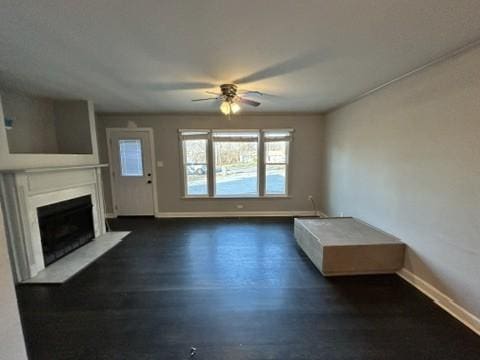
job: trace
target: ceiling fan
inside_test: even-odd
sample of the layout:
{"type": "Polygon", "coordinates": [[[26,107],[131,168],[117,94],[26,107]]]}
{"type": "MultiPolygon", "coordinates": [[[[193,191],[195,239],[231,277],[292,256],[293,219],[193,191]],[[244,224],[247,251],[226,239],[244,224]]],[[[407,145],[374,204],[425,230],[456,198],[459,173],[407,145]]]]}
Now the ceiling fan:
{"type": "MultiPolygon", "coordinates": [[[[255,107],[257,107],[262,104],[257,101],[251,100],[238,95],[238,85],[231,83],[233,84],[224,84],[220,85],[220,93],[206,91],[206,93],[211,95],[215,95],[215,97],[204,98],[196,99],[191,100],[195,102],[202,101],[221,101],[220,108],[221,112],[226,115],[236,114],[241,109],[240,104],[243,104],[255,107]]],[[[263,95],[260,91],[244,91],[243,94],[247,95],[252,94],[263,95]]]]}
{"type": "MultiPolygon", "coordinates": [[[[281,76],[314,66],[324,59],[323,51],[315,50],[315,51],[304,53],[266,67],[245,76],[239,78],[230,83],[220,85],[220,92],[205,91],[210,95],[214,95],[214,97],[195,99],[191,101],[221,101],[220,109],[224,114],[228,115],[237,113],[240,109],[240,104],[258,107],[260,102],[245,98],[244,96],[253,95],[259,95],[265,97],[273,98],[277,96],[257,91],[243,91],[238,89],[238,85],[249,84],[262,80],[281,76]]],[[[191,90],[213,88],[218,86],[218,84],[203,82],[158,82],[149,85],[149,90],[158,91],[191,90]]]]}

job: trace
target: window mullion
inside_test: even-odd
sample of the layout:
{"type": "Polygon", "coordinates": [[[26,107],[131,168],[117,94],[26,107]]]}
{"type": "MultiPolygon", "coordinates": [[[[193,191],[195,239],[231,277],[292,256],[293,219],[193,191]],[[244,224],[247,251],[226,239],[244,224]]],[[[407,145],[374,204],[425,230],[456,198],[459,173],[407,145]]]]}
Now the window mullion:
{"type": "Polygon", "coordinates": [[[259,192],[259,196],[264,196],[265,192],[265,181],[266,177],[265,170],[266,168],[265,163],[265,159],[264,134],[262,131],[259,135],[258,156],[257,155],[258,161],[258,178],[259,192]]]}
{"type": "Polygon", "coordinates": [[[180,135],[179,138],[179,147],[180,153],[181,167],[180,176],[181,180],[183,183],[183,195],[186,196],[188,195],[187,188],[187,180],[186,171],[185,148],[185,144],[180,135]]]}
{"type": "Polygon", "coordinates": [[[291,165],[290,164],[291,144],[291,140],[286,142],[286,148],[287,146],[286,153],[285,173],[285,195],[289,195],[290,193],[290,169],[291,165]]]}
{"type": "Polygon", "coordinates": [[[208,167],[207,176],[208,197],[213,197],[214,195],[215,167],[215,164],[213,144],[213,139],[212,132],[209,132],[207,144],[207,169],[208,167]]]}

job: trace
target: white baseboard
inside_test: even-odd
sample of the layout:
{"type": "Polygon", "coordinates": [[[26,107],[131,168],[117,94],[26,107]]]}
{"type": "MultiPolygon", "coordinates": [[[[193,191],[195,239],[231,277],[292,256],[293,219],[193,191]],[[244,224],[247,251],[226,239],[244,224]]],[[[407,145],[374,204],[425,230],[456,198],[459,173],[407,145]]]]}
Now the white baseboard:
{"type": "MultiPolygon", "coordinates": [[[[323,212],[317,211],[315,214],[315,211],[229,211],[225,212],[217,211],[215,212],[159,212],[155,213],[155,217],[160,218],[193,218],[197,217],[199,218],[203,217],[208,218],[235,217],[283,217],[306,216],[328,217],[323,212]]],[[[105,213],[105,218],[110,219],[117,218],[117,215],[113,213],[105,213]]]]}
{"type": "Polygon", "coordinates": [[[317,216],[321,218],[327,218],[328,216],[327,214],[321,211],[317,211],[317,216]]]}
{"type": "Polygon", "coordinates": [[[456,303],[452,299],[424,280],[405,268],[402,268],[397,274],[412,285],[429,297],[438,305],[477,334],[480,335],[480,318],[471,313],[456,303]]]}
{"type": "Polygon", "coordinates": [[[201,218],[212,218],[235,217],[283,217],[306,216],[320,216],[314,211],[224,211],[215,211],[213,212],[159,212],[155,214],[155,217],[160,218],[192,218],[196,217],[201,218]]]}

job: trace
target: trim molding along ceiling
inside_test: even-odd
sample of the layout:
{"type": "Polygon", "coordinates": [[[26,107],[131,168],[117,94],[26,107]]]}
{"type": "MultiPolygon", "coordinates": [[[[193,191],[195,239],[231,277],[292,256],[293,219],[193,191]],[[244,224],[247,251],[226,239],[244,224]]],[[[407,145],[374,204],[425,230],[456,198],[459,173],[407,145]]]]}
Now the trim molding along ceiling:
{"type": "Polygon", "coordinates": [[[343,107],[353,103],[374,93],[382,89],[402,80],[426,69],[437,64],[448,60],[454,57],[464,53],[480,45],[480,38],[477,39],[462,46],[452,51],[446,53],[436,58],[401,75],[394,78],[360,94],[327,110],[323,114],[331,113],[343,107]]]}
{"type": "Polygon", "coordinates": [[[448,296],[433,286],[410,271],[404,268],[397,272],[397,274],[406,281],[422,292],[431,299],[439,306],[477,334],[480,335],[480,319],[456,303],[448,296]]]}

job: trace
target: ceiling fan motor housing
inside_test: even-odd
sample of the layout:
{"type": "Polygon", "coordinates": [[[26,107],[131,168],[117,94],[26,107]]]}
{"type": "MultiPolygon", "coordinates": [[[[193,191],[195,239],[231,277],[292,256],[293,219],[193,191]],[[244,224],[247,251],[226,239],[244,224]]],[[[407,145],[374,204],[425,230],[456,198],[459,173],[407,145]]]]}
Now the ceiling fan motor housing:
{"type": "Polygon", "coordinates": [[[237,85],[233,84],[223,84],[219,87],[221,88],[222,95],[224,95],[228,101],[232,101],[235,97],[237,94],[237,85]]]}

